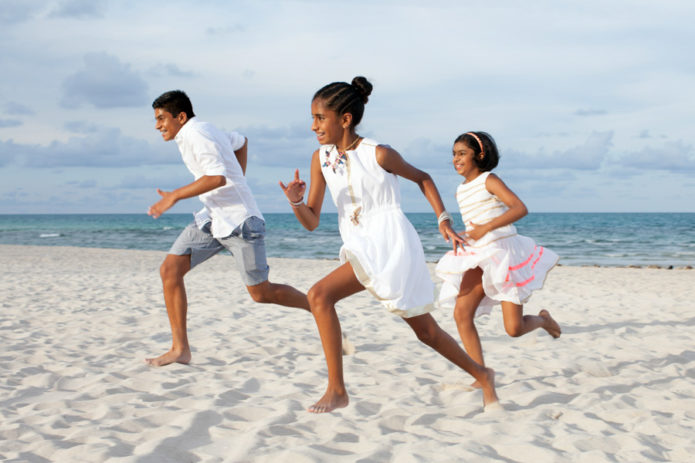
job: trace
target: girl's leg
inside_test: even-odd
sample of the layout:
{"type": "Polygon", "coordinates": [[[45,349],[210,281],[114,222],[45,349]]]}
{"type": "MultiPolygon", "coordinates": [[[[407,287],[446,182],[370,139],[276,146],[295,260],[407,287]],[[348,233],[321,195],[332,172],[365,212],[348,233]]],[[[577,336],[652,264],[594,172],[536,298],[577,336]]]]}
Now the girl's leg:
{"type": "Polygon", "coordinates": [[[343,380],[341,327],[335,308],[336,302],[364,289],[357,279],[350,263],[342,265],[314,285],[309,291],[307,295],[312,313],[315,319],[319,332],[327,364],[328,374],[328,387],[322,398],[307,410],[311,412],[320,413],[330,412],[335,409],[347,406],[349,401],[343,380]]]}
{"type": "Polygon", "coordinates": [[[481,344],[474,320],[476,310],[485,295],[482,286],[482,270],[476,266],[476,268],[466,271],[463,276],[458,296],[457,295],[454,311],[454,318],[456,322],[458,331],[467,353],[475,361],[481,365],[485,366],[481,344]]]}
{"type": "Polygon", "coordinates": [[[445,332],[436,322],[430,314],[425,314],[418,316],[404,319],[410,326],[416,334],[419,340],[431,347],[443,356],[470,374],[480,383],[483,393],[483,400],[485,406],[498,402],[498,398],[496,394],[494,382],[494,371],[477,363],[462,350],[457,341],[445,332]]]}
{"type": "Polygon", "coordinates": [[[514,304],[513,302],[502,301],[502,307],[505,329],[509,336],[514,337],[518,337],[523,335],[540,327],[546,330],[552,337],[557,338],[561,336],[561,328],[547,310],[541,310],[538,315],[523,315],[523,305],[514,304]]]}

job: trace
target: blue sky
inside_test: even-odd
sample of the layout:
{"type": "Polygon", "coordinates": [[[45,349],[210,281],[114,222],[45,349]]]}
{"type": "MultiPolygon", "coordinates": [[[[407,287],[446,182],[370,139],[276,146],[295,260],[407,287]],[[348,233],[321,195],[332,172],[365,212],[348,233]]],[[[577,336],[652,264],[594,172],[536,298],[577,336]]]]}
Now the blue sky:
{"type": "MultiPolygon", "coordinates": [[[[695,40],[695,3],[688,1],[425,1],[218,1],[0,0],[0,70],[0,213],[54,213],[145,212],[158,198],[155,188],[172,189],[192,181],[173,142],[164,143],[155,129],[151,101],[166,90],[183,89],[191,96],[197,116],[223,128],[241,132],[249,138],[249,180],[262,212],[290,212],[277,182],[289,180],[297,167],[305,178],[316,141],[310,129],[310,98],[317,89],[331,81],[350,81],[356,74],[368,77],[375,86],[358,133],[395,147],[409,162],[433,175],[448,208],[455,212],[454,192],[461,179],[451,167],[451,145],[456,136],[468,130],[486,130],[495,137],[503,158],[495,172],[525,201],[531,212],[695,211],[695,63],[688,49],[695,40]]],[[[428,211],[428,206],[416,186],[401,179],[405,211],[428,211]]],[[[177,205],[172,212],[192,212],[200,207],[193,198],[177,205]]],[[[334,210],[327,194],[325,210],[334,210]]]]}

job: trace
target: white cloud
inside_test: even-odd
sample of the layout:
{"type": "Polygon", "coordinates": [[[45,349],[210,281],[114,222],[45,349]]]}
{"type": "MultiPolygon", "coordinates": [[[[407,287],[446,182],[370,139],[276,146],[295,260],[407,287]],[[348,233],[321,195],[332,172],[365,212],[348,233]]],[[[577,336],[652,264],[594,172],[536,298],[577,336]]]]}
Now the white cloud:
{"type": "Polygon", "coordinates": [[[106,10],[106,2],[103,0],[62,0],[49,15],[51,17],[59,18],[90,19],[99,18],[103,17],[106,10]]]}
{"type": "Polygon", "coordinates": [[[66,78],[63,84],[64,93],[61,102],[62,107],[75,108],[85,104],[90,104],[97,108],[136,107],[142,106],[147,103],[147,83],[139,74],[131,70],[131,66],[120,62],[118,58],[112,55],[103,52],[101,53],[91,53],[84,56],[84,69],[73,74],[66,78]]]}
{"type": "Polygon", "coordinates": [[[501,162],[506,163],[506,167],[533,169],[560,169],[583,170],[597,170],[601,168],[612,146],[613,131],[593,132],[581,144],[568,148],[548,153],[543,150],[530,154],[513,149],[501,152],[501,162]]]}
{"type": "Polygon", "coordinates": [[[627,152],[618,159],[619,165],[623,168],[628,168],[637,169],[641,171],[647,170],[656,170],[669,171],[675,173],[690,173],[695,172],[695,150],[692,145],[684,143],[681,139],[676,141],[666,141],[657,145],[652,145],[645,147],[638,151],[627,152]]]}
{"type": "Polygon", "coordinates": [[[5,159],[5,164],[14,159],[19,165],[39,169],[61,167],[126,167],[180,163],[180,157],[162,144],[153,146],[143,140],[123,135],[119,128],[100,128],[90,127],[83,132],[84,136],[71,136],[66,142],[54,141],[46,145],[17,144],[10,140],[6,142],[0,141],[0,159],[5,159]]]}
{"type": "Polygon", "coordinates": [[[4,112],[9,115],[18,116],[27,116],[34,115],[35,111],[23,104],[19,103],[15,101],[10,101],[4,104],[4,112]]]}
{"type": "MultiPolygon", "coordinates": [[[[659,210],[673,183],[683,186],[683,197],[695,196],[695,184],[684,181],[693,173],[692,108],[695,104],[694,67],[684,44],[695,41],[692,2],[555,2],[548,0],[523,5],[507,0],[495,3],[444,1],[319,2],[294,0],[258,2],[119,2],[76,0],[3,0],[0,15],[5,40],[0,43],[3,84],[0,96],[0,213],[17,205],[11,201],[35,201],[36,207],[53,195],[59,203],[53,209],[78,211],[81,201],[69,199],[60,187],[69,183],[69,192],[86,203],[108,189],[113,208],[142,210],[152,198],[144,189],[149,181],[165,185],[163,169],[183,168],[174,143],[164,144],[153,129],[151,101],[164,91],[180,87],[191,96],[198,116],[223,128],[237,129],[250,138],[250,178],[258,187],[261,208],[279,208],[273,186],[298,166],[304,173],[316,144],[310,128],[309,101],[313,92],[328,82],[365,75],[376,85],[358,133],[392,145],[411,163],[435,175],[445,195],[461,181],[450,166],[451,142],[465,130],[484,130],[494,135],[503,154],[498,172],[515,184],[536,210],[591,209],[659,210]],[[52,189],[35,193],[18,188],[38,182],[36,173],[52,189]],[[636,178],[648,198],[631,201],[636,178]],[[92,190],[83,181],[85,176],[98,179],[92,190]],[[147,163],[158,163],[154,174],[147,163]],[[161,5],[169,6],[165,20],[161,5]]],[[[406,210],[427,208],[418,190],[404,194],[406,210]]],[[[183,173],[174,182],[191,180],[183,173]]],[[[693,210],[685,201],[679,208],[693,210]]]]}

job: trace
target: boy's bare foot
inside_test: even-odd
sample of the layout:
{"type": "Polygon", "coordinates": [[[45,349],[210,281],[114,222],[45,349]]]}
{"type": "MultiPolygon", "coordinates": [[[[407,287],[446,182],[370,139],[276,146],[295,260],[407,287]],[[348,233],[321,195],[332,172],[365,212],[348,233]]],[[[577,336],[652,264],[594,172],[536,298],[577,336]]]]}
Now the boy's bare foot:
{"type": "Polygon", "coordinates": [[[483,394],[484,409],[496,406],[493,404],[497,404],[499,400],[496,393],[494,380],[495,376],[495,372],[490,368],[485,368],[486,372],[484,377],[481,379],[480,383],[483,394]]]}
{"type": "Polygon", "coordinates": [[[558,323],[552,318],[550,314],[547,310],[543,309],[537,314],[545,320],[543,328],[554,338],[559,338],[561,334],[561,329],[558,323]]]}
{"type": "Polygon", "coordinates": [[[315,404],[308,408],[308,411],[314,413],[327,413],[333,411],[334,409],[346,407],[350,401],[347,394],[328,393],[328,390],[321,399],[315,404]]]}
{"type": "Polygon", "coordinates": [[[149,365],[158,367],[167,365],[175,362],[184,364],[188,364],[191,359],[191,353],[189,349],[187,349],[181,352],[171,350],[164,354],[156,358],[149,358],[144,361],[149,365]]]}

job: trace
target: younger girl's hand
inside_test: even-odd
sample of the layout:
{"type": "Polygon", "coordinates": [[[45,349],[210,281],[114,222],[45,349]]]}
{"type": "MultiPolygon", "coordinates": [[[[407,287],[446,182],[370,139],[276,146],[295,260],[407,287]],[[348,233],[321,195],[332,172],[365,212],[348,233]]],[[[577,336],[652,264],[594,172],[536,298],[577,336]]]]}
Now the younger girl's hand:
{"type": "Polygon", "coordinates": [[[306,189],[306,183],[299,178],[299,172],[296,168],[294,179],[286,185],[280,181],[279,184],[289,201],[293,202],[297,202],[302,200],[304,196],[306,189]]]}
{"type": "Polygon", "coordinates": [[[484,225],[480,225],[470,222],[466,229],[465,236],[473,240],[477,240],[483,237],[487,232],[487,230],[484,225]]]}
{"type": "Polygon", "coordinates": [[[454,253],[457,253],[457,249],[460,245],[461,250],[464,251],[464,244],[467,245],[468,244],[466,240],[454,231],[449,220],[444,220],[439,226],[439,230],[442,235],[446,241],[452,243],[454,253]]]}

